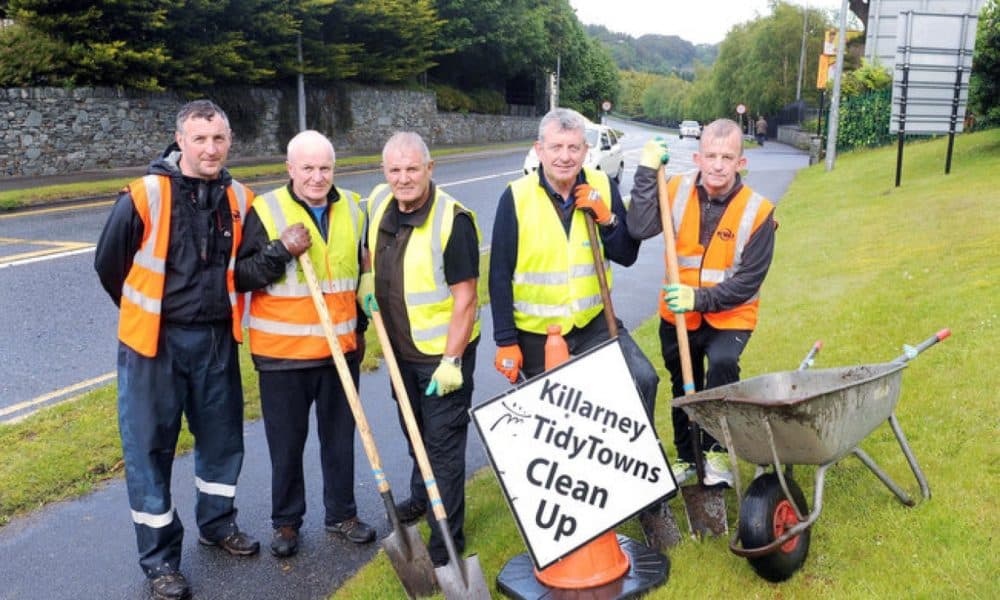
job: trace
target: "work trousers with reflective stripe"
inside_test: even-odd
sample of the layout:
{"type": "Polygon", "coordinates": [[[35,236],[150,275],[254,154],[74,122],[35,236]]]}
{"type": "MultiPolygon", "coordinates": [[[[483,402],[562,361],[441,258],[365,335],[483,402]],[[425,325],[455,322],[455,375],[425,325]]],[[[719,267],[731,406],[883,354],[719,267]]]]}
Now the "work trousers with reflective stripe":
{"type": "MultiPolygon", "coordinates": [[[[634,341],[620,320],[617,320],[620,344],[632,377],[635,382],[648,417],[654,423],[655,404],[659,377],[653,365],[634,341]]],[[[603,311],[582,328],[574,328],[569,334],[564,336],[571,356],[576,356],[608,340],[610,335],[603,311]]],[[[522,331],[518,331],[518,340],[523,356],[523,371],[529,378],[544,372],[546,335],[522,331]]]]}
{"type": "MultiPolygon", "coordinates": [[[[693,378],[696,392],[738,381],[740,375],[739,358],[750,338],[752,330],[722,330],[714,328],[704,318],[698,329],[688,332],[693,378]],[[705,366],[706,359],[708,363],[707,372],[705,366]]],[[[659,332],[662,356],[666,367],[671,374],[673,398],[684,396],[683,377],[680,362],[680,354],[675,325],[661,319],[659,332]]],[[[690,419],[682,409],[673,408],[671,413],[674,432],[674,443],[679,459],[692,463],[694,459],[689,429],[690,419]]],[[[703,451],[713,450],[724,451],[724,445],[701,429],[701,447],[703,451]]]]}
{"type": "Polygon", "coordinates": [[[136,532],[140,565],[148,577],[179,568],[183,535],[182,524],[174,509],[170,488],[173,462],[183,412],[195,440],[196,520],[201,536],[212,541],[220,540],[236,530],[235,490],[243,459],[243,403],[237,349],[228,321],[217,325],[182,326],[162,324],[156,357],[151,358],[140,355],[124,344],[118,344],[118,399],[119,425],[124,457],[127,488],[136,532]]]}
{"type": "MultiPolygon", "coordinates": [[[[463,387],[445,396],[428,396],[424,394],[438,363],[429,364],[399,361],[400,371],[448,518],[448,525],[458,554],[465,549],[464,525],[465,511],[465,454],[475,366],[477,339],[468,345],[462,359],[463,387]]],[[[428,521],[431,532],[428,550],[433,562],[443,564],[448,561],[447,551],[435,518],[431,512],[428,521]]],[[[410,495],[427,504],[428,496],[423,477],[416,462],[412,446],[407,435],[409,454],[414,459],[410,482],[410,495]]],[[[405,424],[400,411],[399,421],[405,435],[405,424]]]]}
{"type": "MultiPolygon", "coordinates": [[[[354,455],[355,423],[335,365],[312,368],[259,372],[262,411],[271,464],[271,518],[273,528],[288,526],[298,529],[302,524],[306,508],[303,454],[309,430],[310,408],[315,401],[317,427],[323,483],[323,498],[325,510],[325,524],[330,525],[357,516],[354,489],[354,455]]],[[[345,355],[356,388],[359,380],[359,359],[357,351],[345,355]]]]}

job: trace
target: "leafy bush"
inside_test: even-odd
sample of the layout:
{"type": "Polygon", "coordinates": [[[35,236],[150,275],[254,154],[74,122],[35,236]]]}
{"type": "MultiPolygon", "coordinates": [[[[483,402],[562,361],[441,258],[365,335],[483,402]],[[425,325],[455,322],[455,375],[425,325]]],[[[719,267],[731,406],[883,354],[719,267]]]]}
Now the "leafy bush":
{"type": "Polygon", "coordinates": [[[469,93],[474,105],[473,112],[488,114],[505,114],[507,111],[507,104],[504,95],[494,90],[488,89],[479,89],[469,93]]]}
{"type": "Polygon", "coordinates": [[[445,84],[432,84],[431,87],[436,94],[438,110],[449,112],[490,114],[505,114],[507,110],[507,104],[503,95],[497,91],[483,88],[467,93],[445,84]]]}
{"type": "Polygon", "coordinates": [[[837,146],[841,150],[863,147],[875,147],[887,144],[894,140],[895,136],[889,133],[889,126],[892,106],[891,87],[841,99],[837,141],[837,146]]]}

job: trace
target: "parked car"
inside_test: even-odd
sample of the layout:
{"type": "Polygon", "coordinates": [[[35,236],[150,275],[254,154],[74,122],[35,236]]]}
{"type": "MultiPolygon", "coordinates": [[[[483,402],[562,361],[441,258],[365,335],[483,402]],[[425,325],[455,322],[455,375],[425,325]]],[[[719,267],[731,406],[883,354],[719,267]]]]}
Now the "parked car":
{"type": "MultiPolygon", "coordinates": [[[[583,165],[606,172],[616,183],[620,183],[624,167],[623,149],[618,134],[608,126],[592,123],[587,123],[585,131],[585,136],[589,149],[583,165]]],[[[525,158],[522,171],[527,174],[538,169],[539,160],[533,146],[525,158]]]]}
{"type": "Polygon", "coordinates": [[[681,121],[679,128],[679,137],[682,139],[686,137],[691,137],[695,139],[700,139],[701,131],[701,126],[697,121],[689,120],[681,121]]]}

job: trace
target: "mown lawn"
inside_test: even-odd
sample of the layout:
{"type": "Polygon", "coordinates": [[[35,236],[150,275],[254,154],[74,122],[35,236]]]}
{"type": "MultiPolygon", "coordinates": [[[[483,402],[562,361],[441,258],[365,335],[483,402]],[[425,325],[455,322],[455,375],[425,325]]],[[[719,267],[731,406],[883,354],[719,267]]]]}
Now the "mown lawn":
{"type": "MultiPolygon", "coordinates": [[[[1000,561],[993,543],[1000,524],[996,511],[1000,460],[997,411],[1000,248],[1000,129],[957,137],[951,175],[943,175],[947,139],[907,144],[901,188],[894,188],[895,148],[841,154],[833,172],[826,173],[821,164],[801,172],[780,204],[777,254],[763,292],[761,323],[743,359],[743,377],[795,368],[815,339],[825,341],[816,368],[882,362],[899,356],[902,343],[917,343],[943,327],[951,327],[952,337],[913,361],[905,372],[897,416],[930,483],[933,497],[914,508],[904,507],[859,461],[849,456],[827,473],[823,513],[813,529],[811,551],[803,569],[787,582],[775,585],[757,577],[745,561],[728,552],[727,540],[687,541],[672,550],[670,581],[648,597],[793,598],[1000,598],[1000,561]]],[[[467,546],[478,555],[489,583],[508,560],[525,550],[492,472],[484,470],[468,486],[467,546]]],[[[332,597],[356,599],[401,597],[402,591],[383,553],[332,597]]],[[[881,426],[861,446],[912,494],[919,497],[919,490],[888,426],[881,426]]],[[[662,440],[672,439],[666,386],[662,384],[656,425],[662,440]]],[[[637,338],[649,356],[658,356],[654,319],[639,328],[637,338]]],[[[795,476],[812,504],[814,467],[798,467],[795,476]]],[[[735,493],[728,492],[730,524],[736,521],[735,493]]],[[[619,531],[635,537],[641,536],[633,521],[619,531]]],[[[685,522],[679,497],[672,504],[679,523],[685,522]]],[[[743,465],[744,482],[752,473],[752,466],[743,465]]]]}

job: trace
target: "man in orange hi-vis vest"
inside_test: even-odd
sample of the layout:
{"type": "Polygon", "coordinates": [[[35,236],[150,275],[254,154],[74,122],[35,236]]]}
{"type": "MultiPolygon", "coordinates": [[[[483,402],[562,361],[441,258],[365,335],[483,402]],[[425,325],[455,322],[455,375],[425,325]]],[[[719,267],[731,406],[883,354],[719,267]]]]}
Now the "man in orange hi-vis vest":
{"type": "MultiPolygon", "coordinates": [[[[743,183],[738,172],[748,164],[742,150],[742,134],[738,124],[728,119],[718,119],[704,128],[694,160],[699,170],[672,176],[667,183],[680,272],[680,284],[664,286],[660,291],[660,335],[662,356],[671,375],[674,398],[685,394],[674,316],[675,313],[686,313],[695,391],[739,381],[739,358],[756,326],[760,290],[773,257],[775,224],[772,204],[743,183]]],[[[657,171],[669,156],[664,141],[658,138],[647,142],[635,175],[631,206],[626,221],[631,236],[642,240],[663,233],[658,203],[657,171]]],[[[678,408],[671,409],[677,460],[671,467],[679,484],[694,475],[694,459],[687,414],[678,408]]],[[[705,485],[732,485],[733,478],[723,446],[704,431],[700,443],[705,455],[705,485]]]]}
{"type": "Polygon", "coordinates": [[[311,406],[315,403],[322,472],[326,529],[359,544],[375,540],[375,529],[358,519],[354,493],[354,461],[355,423],[303,271],[296,257],[306,253],[311,259],[342,351],[357,388],[367,322],[357,308],[356,291],[361,270],[365,221],[357,193],[334,185],[335,152],[332,143],[321,133],[309,129],[294,136],[286,148],[289,183],[257,198],[246,220],[236,263],[236,290],[250,291],[249,332],[251,354],[259,375],[261,405],[271,462],[272,534],[271,551],[277,557],[290,557],[298,551],[299,532],[306,509],[303,452],[308,433],[311,406]]]}
{"type": "Polygon", "coordinates": [[[210,100],[198,100],[184,105],[176,116],[175,142],[149,167],[147,175],[126,185],[112,209],[96,249],[95,267],[103,286],[120,310],[118,359],[118,413],[128,495],[142,568],[157,599],[182,599],[191,596],[191,588],[180,570],[183,529],[170,494],[171,471],[183,413],[195,438],[196,519],[200,542],[240,557],[257,553],[260,544],[237,527],[234,497],[243,459],[243,399],[236,343],[242,342],[242,296],[235,292],[233,267],[245,216],[253,200],[253,192],[233,179],[224,166],[232,140],[227,115],[210,100]]]}

